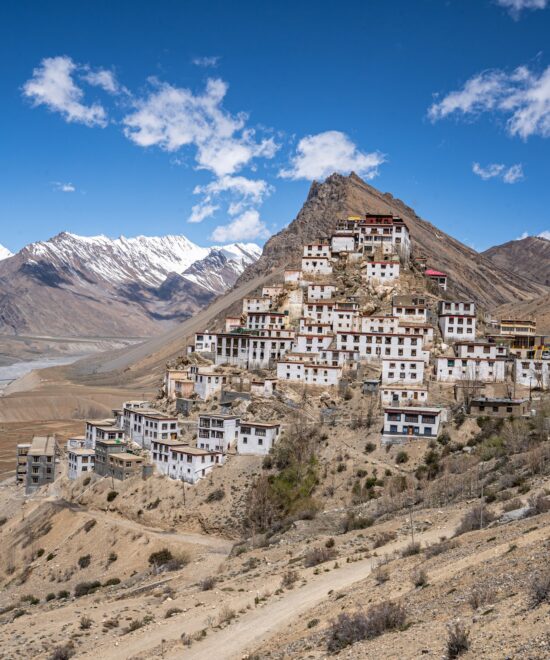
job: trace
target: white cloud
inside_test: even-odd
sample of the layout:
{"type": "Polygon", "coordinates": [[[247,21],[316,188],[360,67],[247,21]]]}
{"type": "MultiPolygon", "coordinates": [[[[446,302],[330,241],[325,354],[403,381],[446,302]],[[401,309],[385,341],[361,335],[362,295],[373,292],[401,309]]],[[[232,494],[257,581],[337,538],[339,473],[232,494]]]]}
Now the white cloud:
{"type": "Polygon", "coordinates": [[[485,112],[498,112],[508,117],[506,126],[509,134],[526,139],[532,135],[550,137],[550,65],[540,74],[531,71],[528,67],[520,66],[510,73],[499,70],[486,71],[476,75],[466,82],[462,89],[449,93],[441,100],[432,104],[428,111],[428,116],[433,122],[455,114],[465,116],[477,116],[485,112]]]}
{"type": "Polygon", "coordinates": [[[260,216],[258,211],[254,209],[249,209],[230,223],[226,225],[216,227],[211,236],[212,240],[223,243],[242,240],[249,240],[267,238],[270,234],[264,223],[260,220],[260,216]]]}
{"type": "Polygon", "coordinates": [[[217,205],[211,204],[207,201],[203,201],[193,206],[191,210],[191,213],[188,219],[188,223],[200,223],[205,219],[214,215],[216,211],[218,211],[220,207],[217,205]]]}
{"type": "Polygon", "coordinates": [[[298,144],[296,153],[291,159],[291,167],[280,171],[279,176],[283,178],[312,180],[317,179],[323,179],[334,172],[349,174],[351,170],[367,179],[373,179],[378,173],[378,167],[386,160],[384,155],[379,152],[364,153],[359,150],[346,134],[338,131],[328,131],[314,135],[303,137],[298,144]]]}
{"type": "Polygon", "coordinates": [[[86,82],[93,86],[97,86],[112,94],[118,93],[120,89],[114,73],[112,71],[104,69],[100,69],[96,71],[88,70],[82,77],[86,82]]]}
{"type": "Polygon", "coordinates": [[[39,66],[33,70],[33,76],[23,85],[23,95],[31,100],[35,106],[44,105],[53,111],[61,113],[67,121],[80,123],[90,126],[99,126],[103,127],[107,125],[107,116],[103,107],[97,103],[90,105],[82,104],[83,90],[73,81],[73,74],[78,67],[70,57],[63,56],[59,57],[44,58],[39,66]]]}
{"type": "Polygon", "coordinates": [[[67,193],[71,193],[76,191],[76,188],[72,183],[54,182],[53,183],[54,190],[61,192],[67,193]]]}
{"type": "Polygon", "coordinates": [[[546,230],[538,234],[538,237],[543,238],[547,240],[550,240],[550,231],[548,230],[546,230]]]}
{"type": "Polygon", "coordinates": [[[256,204],[261,203],[262,199],[273,189],[265,181],[260,179],[256,180],[250,179],[243,176],[226,176],[219,178],[204,186],[196,186],[193,192],[196,194],[201,194],[216,195],[225,192],[229,192],[236,193],[256,204]]]}
{"type": "Polygon", "coordinates": [[[504,164],[490,164],[483,168],[479,163],[474,162],[472,166],[472,171],[482,179],[485,180],[496,178],[502,179],[505,183],[512,184],[523,180],[524,176],[522,165],[518,163],[507,168],[504,164]]]}
{"type": "Polygon", "coordinates": [[[498,5],[505,8],[516,21],[523,10],[530,10],[545,9],[548,4],[548,0],[495,0],[498,5]]]}
{"type": "Polygon", "coordinates": [[[192,63],[197,66],[205,68],[214,68],[218,66],[220,60],[220,56],[204,56],[198,57],[193,58],[192,63]]]}

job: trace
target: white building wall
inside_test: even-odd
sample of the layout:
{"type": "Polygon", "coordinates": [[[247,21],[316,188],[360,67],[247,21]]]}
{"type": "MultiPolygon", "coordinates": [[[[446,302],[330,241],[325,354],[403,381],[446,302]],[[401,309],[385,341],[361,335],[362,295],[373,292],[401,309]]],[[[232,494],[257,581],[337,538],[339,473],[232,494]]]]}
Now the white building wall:
{"type": "Polygon", "coordinates": [[[353,252],[355,249],[355,239],[354,235],[344,234],[333,234],[331,241],[331,247],[332,253],[337,254],[343,252],[353,252]]]}
{"type": "Polygon", "coordinates": [[[335,285],[323,284],[309,284],[307,290],[307,295],[308,301],[325,300],[331,300],[334,296],[336,292],[337,288],[335,285]]]}
{"type": "Polygon", "coordinates": [[[303,246],[303,258],[314,257],[322,257],[329,258],[331,253],[331,246],[328,244],[316,243],[318,244],[308,244],[303,246]]]}
{"type": "Polygon", "coordinates": [[[469,338],[474,339],[476,335],[476,318],[471,316],[458,316],[451,315],[447,316],[439,316],[439,327],[444,340],[465,339],[469,338]]]}
{"type": "Polygon", "coordinates": [[[436,380],[443,382],[457,382],[465,380],[472,380],[484,382],[504,382],[506,379],[506,361],[501,359],[491,360],[467,358],[466,359],[440,357],[436,359],[436,380]]]}
{"type": "Polygon", "coordinates": [[[277,440],[280,432],[280,425],[270,426],[256,425],[253,423],[243,421],[239,428],[237,443],[237,450],[239,454],[248,455],[267,455],[277,440]]]}
{"type": "Polygon", "coordinates": [[[414,360],[384,359],[382,362],[382,385],[398,383],[403,384],[410,384],[414,385],[421,384],[424,378],[424,373],[425,363],[421,360],[414,360]]]}
{"type": "Polygon", "coordinates": [[[319,275],[330,275],[332,272],[332,265],[329,260],[329,259],[321,257],[302,257],[302,272],[305,273],[319,275]]]}
{"type": "Polygon", "coordinates": [[[399,404],[420,403],[426,403],[428,399],[428,390],[424,388],[423,389],[409,388],[394,386],[383,386],[380,390],[380,395],[382,404],[386,405],[390,404],[395,405],[399,404]]]}
{"type": "Polygon", "coordinates": [[[515,373],[516,383],[532,388],[543,389],[550,389],[550,360],[527,360],[515,359],[515,373]]]}
{"type": "Polygon", "coordinates": [[[369,280],[373,279],[377,279],[382,282],[390,282],[400,277],[400,264],[397,262],[369,262],[366,266],[366,276],[369,280]]]}

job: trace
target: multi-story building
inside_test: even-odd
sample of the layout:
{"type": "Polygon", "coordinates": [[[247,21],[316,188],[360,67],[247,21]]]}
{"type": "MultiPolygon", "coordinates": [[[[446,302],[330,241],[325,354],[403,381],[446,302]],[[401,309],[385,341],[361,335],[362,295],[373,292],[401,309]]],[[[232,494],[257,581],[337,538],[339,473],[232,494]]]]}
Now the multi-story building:
{"type": "Polygon", "coordinates": [[[95,450],[90,447],[67,447],[68,475],[69,479],[73,480],[94,471],[95,457],[95,450]]]}
{"type": "Polygon", "coordinates": [[[27,471],[27,457],[28,451],[31,447],[31,443],[21,443],[17,444],[16,451],[16,483],[26,483],[27,471]]]}
{"type": "Polygon", "coordinates": [[[424,372],[425,364],[423,360],[407,359],[401,359],[384,358],[382,361],[382,385],[399,384],[405,385],[409,384],[413,385],[422,384],[424,377],[424,372]]]}
{"type": "Polygon", "coordinates": [[[457,382],[461,381],[484,382],[504,382],[506,379],[506,360],[502,358],[461,358],[456,356],[448,357],[436,357],[436,380],[443,382],[457,382]]]}
{"type": "Polygon", "coordinates": [[[547,390],[550,386],[550,360],[524,359],[516,359],[514,368],[515,370],[515,378],[517,383],[530,388],[540,390],[547,390]]]}
{"type": "Polygon", "coordinates": [[[332,284],[309,284],[307,288],[307,301],[312,302],[322,300],[331,300],[335,296],[337,289],[336,285],[332,284]]]}
{"type": "MultiPolygon", "coordinates": [[[[282,359],[277,364],[277,376],[279,380],[291,382],[300,382],[308,385],[337,386],[343,372],[341,366],[330,364],[322,364],[314,362],[299,361],[292,359],[282,359]]],[[[311,354],[314,359],[315,354],[311,354]]]]}
{"type": "Polygon", "coordinates": [[[355,233],[343,230],[339,231],[337,230],[333,235],[331,239],[331,251],[333,254],[348,253],[353,253],[356,249],[356,238],[355,233]]]}
{"type": "Polygon", "coordinates": [[[274,312],[250,312],[247,316],[247,320],[246,327],[251,330],[281,330],[288,326],[288,315],[284,313],[274,312]]]}
{"type": "Polygon", "coordinates": [[[392,386],[382,386],[380,389],[380,395],[382,404],[387,405],[421,405],[427,403],[428,399],[428,388],[420,386],[403,386],[396,385],[392,386]]]}
{"type": "Polygon", "coordinates": [[[220,452],[212,452],[195,447],[187,446],[179,446],[171,448],[170,452],[168,476],[174,479],[178,479],[193,484],[205,477],[217,466],[222,465],[224,461],[224,455],[220,452]]]}
{"type": "Polygon", "coordinates": [[[199,353],[206,352],[213,352],[216,340],[216,334],[207,331],[202,333],[196,333],[195,336],[194,347],[195,351],[199,353]]]}
{"type": "Polygon", "coordinates": [[[409,359],[421,359],[426,363],[429,359],[429,352],[422,349],[423,341],[422,337],[400,334],[354,333],[336,333],[336,349],[352,351],[357,353],[359,359],[364,359],[368,360],[384,358],[409,359]]]}
{"type": "Polygon", "coordinates": [[[203,449],[225,453],[235,447],[238,432],[239,422],[239,417],[231,415],[201,414],[198,419],[197,447],[203,449]]]}
{"type": "Polygon", "coordinates": [[[390,334],[398,332],[399,319],[396,317],[384,315],[361,315],[359,319],[359,328],[360,332],[367,333],[390,334]]]}
{"type": "Polygon", "coordinates": [[[224,374],[215,373],[201,370],[195,374],[195,379],[194,390],[200,399],[204,401],[215,395],[220,393],[227,380],[227,376],[224,374]]]}
{"type": "Polygon", "coordinates": [[[302,257],[302,271],[304,274],[321,275],[330,275],[332,272],[332,264],[330,258],[321,256],[317,257],[302,257]]]}
{"type": "Polygon", "coordinates": [[[366,264],[365,272],[368,280],[377,279],[383,282],[390,282],[400,277],[400,263],[397,261],[373,261],[366,264]]]}
{"type": "Polygon", "coordinates": [[[26,490],[26,494],[31,494],[41,487],[54,482],[56,474],[56,460],[57,450],[55,437],[51,436],[35,436],[32,440],[31,445],[27,451],[26,490]]]}
{"type": "Polygon", "coordinates": [[[500,321],[500,334],[504,336],[536,336],[536,321],[531,320],[504,319],[500,321]]]}
{"type": "Polygon", "coordinates": [[[332,300],[317,300],[319,301],[303,303],[303,318],[310,321],[318,321],[316,322],[332,325],[333,319],[333,314],[336,303],[332,300]]]}
{"type": "Polygon", "coordinates": [[[368,214],[363,218],[357,218],[353,217],[343,221],[339,221],[336,228],[337,232],[351,232],[356,238],[358,247],[367,253],[374,253],[379,250],[384,254],[399,254],[404,260],[408,260],[410,256],[410,238],[408,228],[402,219],[391,215],[377,214],[368,214]]]}
{"type": "Polygon", "coordinates": [[[244,454],[267,455],[279,437],[280,429],[280,424],[275,423],[271,424],[258,422],[242,421],[239,427],[237,445],[237,450],[239,454],[244,454]]]}
{"type": "Polygon", "coordinates": [[[392,300],[392,316],[397,317],[402,320],[423,323],[427,323],[429,319],[429,308],[427,298],[418,294],[409,295],[406,294],[394,296],[392,300]]]}
{"type": "Polygon", "coordinates": [[[116,424],[115,417],[102,420],[86,420],[85,435],[86,439],[91,447],[94,448],[98,439],[123,439],[125,431],[116,424]]]}
{"type": "Polygon", "coordinates": [[[327,240],[314,243],[303,245],[303,258],[316,257],[320,257],[329,258],[331,255],[331,247],[327,240]]]}
{"type": "Polygon", "coordinates": [[[95,456],[94,467],[96,474],[103,477],[111,475],[109,458],[112,453],[124,453],[127,447],[126,442],[116,439],[112,440],[104,439],[96,441],[95,450],[95,456]]]}
{"type": "Polygon", "coordinates": [[[169,439],[165,440],[157,440],[159,439],[151,441],[150,455],[150,459],[160,473],[169,476],[170,456],[170,452],[172,448],[176,448],[186,446],[182,441],[169,439]]]}
{"type": "Polygon", "coordinates": [[[470,414],[476,416],[504,417],[507,418],[515,416],[524,416],[529,414],[530,404],[529,399],[525,398],[520,399],[506,398],[498,398],[476,397],[470,401],[470,414]]]}
{"type": "Polygon", "coordinates": [[[445,291],[447,290],[448,276],[446,273],[433,269],[429,268],[424,271],[425,277],[436,284],[439,288],[445,291]]]}
{"type": "Polygon", "coordinates": [[[472,301],[441,301],[439,304],[439,326],[444,340],[465,339],[474,339],[476,335],[476,314],[475,303],[472,301]]]}
{"type": "Polygon", "coordinates": [[[408,439],[417,439],[438,437],[440,426],[442,409],[429,407],[415,407],[402,408],[398,407],[389,407],[384,409],[384,422],[382,440],[383,444],[402,442],[408,439]]]}
{"type": "Polygon", "coordinates": [[[144,448],[150,448],[152,440],[177,439],[179,434],[179,426],[177,417],[171,416],[157,410],[151,409],[149,410],[139,410],[135,411],[134,422],[129,434],[132,441],[144,448]]]}
{"type": "Polygon", "coordinates": [[[331,334],[307,334],[303,333],[296,336],[294,347],[295,351],[301,353],[318,353],[330,347],[335,336],[331,334]]]}
{"type": "Polygon", "coordinates": [[[118,480],[124,480],[140,474],[143,466],[145,462],[143,457],[127,452],[114,453],[109,453],[108,462],[109,477],[110,476],[118,480]]]}
{"type": "Polygon", "coordinates": [[[268,312],[272,309],[273,303],[272,298],[265,296],[267,297],[255,297],[243,298],[243,313],[248,314],[252,312],[268,312]]]}

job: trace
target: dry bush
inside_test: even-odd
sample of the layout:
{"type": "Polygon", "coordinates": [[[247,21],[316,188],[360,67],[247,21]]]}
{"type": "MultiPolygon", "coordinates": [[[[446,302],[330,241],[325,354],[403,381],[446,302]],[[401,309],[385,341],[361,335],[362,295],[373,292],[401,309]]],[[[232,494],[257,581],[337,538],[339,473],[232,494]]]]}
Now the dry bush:
{"type": "Polygon", "coordinates": [[[374,540],[373,544],[373,548],[376,549],[383,546],[397,538],[397,533],[393,531],[384,531],[377,535],[374,540]]]}
{"type": "Polygon", "coordinates": [[[210,576],[205,578],[200,582],[200,587],[202,591],[208,591],[213,589],[216,583],[216,579],[214,576],[210,576]]]}
{"type": "Polygon", "coordinates": [[[521,499],[516,497],[507,501],[503,506],[503,511],[506,512],[514,511],[523,507],[523,503],[521,499]]]}
{"type": "Polygon", "coordinates": [[[327,633],[327,647],[329,652],[336,653],[350,645],[360,641],[373,638],[382,634],[387,631],[403,628],[406,620],[406,613],[401,604],[386,601],[372,606],[366,613],[358,612],[351,615],[342,612],[332,623],[327,633]]]}
{"type": "Polygon", "coordinates": [[[543,603],[550,603],[550,569],[546,569],[544,573],[536,575],[533,579],[530,586],[531,606],[536,607],[543,603]]]}
{"type": "Polygon", "coordinates": [[[468,601],[473,610],[474,610],[491,603],[495,601],[496,595],[494,589],[488,585],[482,585],[478,585],[472,589],[468,597],[468,601]]]}
{"type": "Polygon", "coordinates": [[[447,650],[447,656],[450,660],[456,658],[466,652],[469,648],[470,643],[469,638],[469,632],[461,622],[456,622],[448,627],[447,650]]]}
{"type": "Polygon", "coordinates": [[[236,617],[235,611],[228,606],[226,604],[221,610],[219,614],[218,621],[218,625],[221,625],[225,623],[228,623],[236,617]]]}
{"type": "Polygon", "coordinates": [[[425,570],[420,568],[416,568],[411,574],[411,581],[415,587],[422,587],[428,585],[428,576],[425,570]]]}
{"type": "Polygon", "coordinates": [[[495,520],[495,515],[484,505],[477,505],[464,515],[454,535],[457,536],[470,532],[474,530],[478,530],[495,520]]]}
{"type": "Polygon", "coordinates": [[[76,652],[73,644],[74,643],[70,642],[64,645],[56,647],[48,660],[68,660],[74,656],[76,652]]]}
{"type": "Polygon", "coordinates": [[[331,560],[335,558],[337,554],[336,550],[332,547],[329,548],[325,547],[317,547],[313,548],[306,553],[304,557],[304,566],[309,567],[317,566],[317,565],[331,560]]]}
{"type": "Polygon", "coordinates": [[[89,617],[85,615],[81,617],[80,622],[80,629],[82,630],[86,630],[90,629],[93,623],[93,620],[89,617]]]}
{"type": "Polygon", "coordinates": [[[167,619],[180,613],[182,613],[183,610],[177,607],[173,607],[168,609],[166,613],[164,618],[167,619]]]}
{"type": "Polygon", "coordinates": [[[411,542],[401,550],[401,557],[403,558],[419,554],[421,550],[421,546],[419,542],[411,542]]]}
{"type": "Polygon", "coordinates": [[[283,574],[281,582],[281,587],[291,589],[298,580],[299,576],[298,572],[294,570],[288,570],[283,574]]]}
{"type": "Polygon", "coordinates": [[[545,496],[541,493],[535,496],[531,496],[528,501],[531,509],[531,515],[537,515],[545,513],[550,511],[550,498],[545,496]]]}
{"type": "Polygon", "coordinates": [[[434,544],[425,547],[424,552],[427,558],[437,556],[457,547],[458,547],[458,542],[450,540],[444,540],[434,544]]]}
{"type": "Polygon", "coordinates": [[[374,569],[373,574],[374,578],[377,584],[379,585],[383,584],[389,580],[390,578],[389,570],[385,567],[382,566],[378,566],[374,569]]]}

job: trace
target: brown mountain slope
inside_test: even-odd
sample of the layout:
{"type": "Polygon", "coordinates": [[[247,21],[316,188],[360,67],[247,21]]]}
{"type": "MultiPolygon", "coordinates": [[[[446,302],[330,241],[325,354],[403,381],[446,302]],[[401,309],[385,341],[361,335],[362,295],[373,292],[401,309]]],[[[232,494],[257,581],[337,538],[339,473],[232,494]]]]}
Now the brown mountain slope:
{"type": "Polygon", "coordinates": [[[498,267],[543,285],[550,286],[550,240],[540,237],[530,237],[512,241],[489,248],[482,254],[493,262],[498,267]]]}
{"type": "Polygon", "coordinates": [[[366,212],[391,213],[401,216],[409,226],[413,242],[413,250],[428,257],[430,266],[447,272],[452,280],[453,293],[473,299],[488,308],[515,300],[525,300],[544,293],[545,288],[521,276],[510,278],[508,269],[504,270],[487,258],[448,235],[418,216],[413,209],[388,193],[382,193],[353,174],[347,177],[335,173],[321,184],[314,182],[304,205],[290,225],[269,239],[259,260],[247,268],[239,279],[239,283],[250,280],[273,269],[298,264],[303,243],[330,234],[338,219],[351,215],[361,215],[366,212]]]}

